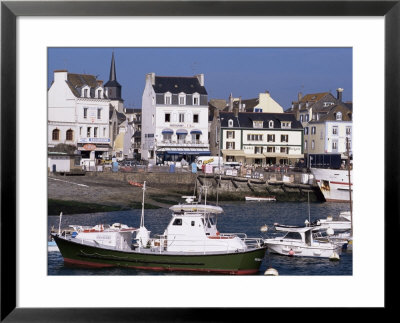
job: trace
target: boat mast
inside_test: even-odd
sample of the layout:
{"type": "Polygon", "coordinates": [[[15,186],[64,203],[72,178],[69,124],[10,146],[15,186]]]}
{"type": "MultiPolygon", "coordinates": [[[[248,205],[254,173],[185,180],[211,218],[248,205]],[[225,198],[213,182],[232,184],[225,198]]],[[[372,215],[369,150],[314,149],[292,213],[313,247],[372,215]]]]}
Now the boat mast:
{"type": "Polygon", "coordinates": [[[61,236],[61,226],[62,216],[62,212],[60,212],[59,224],[58,235],[61,236]]]}
{"type": "Polygon", "coordinates": [[[309,191],[307,192],[308,194],[308,210],[309,224],[311,226],[310,211],[310,204],[309,195],[309,191]]]}
{"type": "Polygon", "coordinates": [[[144,181],[143,188],[142,187],[143,192],[142,203],[142,211],[141,216],[140,227],[144,227],[144,196],[146,188],[146,181],[144,181]]]}
{"type": "Polygon", "coordinates": [[[349,139],[350,138],[346,137],[346,141],[347,159],[348,177],[349,193],[350,211],[351,230],[351,236],[353,236],[353,229],[352,212],[352,203],[351,186],[350,167],[350,162],[349,143],[349,139]]]}

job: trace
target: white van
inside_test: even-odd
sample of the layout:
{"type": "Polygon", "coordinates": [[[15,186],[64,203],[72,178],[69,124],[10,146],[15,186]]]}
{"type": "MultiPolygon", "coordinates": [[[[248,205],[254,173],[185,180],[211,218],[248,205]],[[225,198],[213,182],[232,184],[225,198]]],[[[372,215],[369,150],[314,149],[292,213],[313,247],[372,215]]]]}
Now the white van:
{"type": "Polygon", "coordinates": [[[198,170],[202,170],[202,166],[205,165],[209,164],[213,166],[214,167],[219,166],[223,167],[224,163],[223,161],[223,157],[213,156],[200,156],[196,158],[195,162],[197,165],[198,170]]]}

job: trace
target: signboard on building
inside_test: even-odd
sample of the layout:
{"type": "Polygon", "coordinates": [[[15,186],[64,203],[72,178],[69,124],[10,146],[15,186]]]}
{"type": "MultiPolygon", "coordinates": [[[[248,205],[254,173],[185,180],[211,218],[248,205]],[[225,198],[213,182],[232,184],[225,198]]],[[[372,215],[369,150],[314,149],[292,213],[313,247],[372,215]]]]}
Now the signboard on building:
{"type": "Polygon", "coordinates": [[[83,138],[79,139],[78,143],[110,143],[110,139],[108,138],[100,138],[91,137],[87,138],[83,138]]]}
{"type": "Polygon", "coordinates": [[[85,144],[83,147],[84,150],[91,151],[96,150],[96,145],[92,144],[85,144]]]}

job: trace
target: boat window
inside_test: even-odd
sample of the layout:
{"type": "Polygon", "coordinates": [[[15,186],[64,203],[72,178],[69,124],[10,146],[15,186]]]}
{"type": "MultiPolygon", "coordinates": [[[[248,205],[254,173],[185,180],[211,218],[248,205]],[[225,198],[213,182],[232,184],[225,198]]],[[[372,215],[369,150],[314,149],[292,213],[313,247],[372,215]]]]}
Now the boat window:
{"type": "Polygon", "coordinates": [[[214,226],[214,222],[212,218],[209,218],[209,220],[212,226],[213,224],[214,226]]]}
{"type": "Polygon", "coordinates": [[[287,239],[297,239],[301,240],[301,236],[300,233],[296,232],[288,232],[285,237],[287,239]]]}
{"type": "Polygon", "coordinates": [[[195,225],[195,221],[191,221],[191,226],[194,226],[195,225]]]}
{"type": "Polygon", "coordinates": [[[173,225],[182,225],[182,219],[178,218],[176,218],[173,223],[173,225]]]}

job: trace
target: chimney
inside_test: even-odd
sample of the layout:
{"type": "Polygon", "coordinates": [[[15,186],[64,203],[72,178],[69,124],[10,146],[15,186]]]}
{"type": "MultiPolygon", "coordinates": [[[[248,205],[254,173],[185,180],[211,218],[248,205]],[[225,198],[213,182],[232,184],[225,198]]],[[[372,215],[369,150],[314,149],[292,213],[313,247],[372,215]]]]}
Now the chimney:
{"type": "Polygon", "coordinates": [[[103,85],[103,80],[97,80],[97,83],[99,87],[102,87],[103,85]]]}
{"type": "Polygon", "coordinates": [[[146,74],[146,81],[149,80],[153,86],[154,84],[155,86],[155,73],[150,73],[146,74]]]}
{"type": "Polygon", "coordinates": [[[238,117],[239,109],[239,107],[235,107],[233,110],[235,118],[236,117],[238,117]]]}
{"type": "Polygon", "coordinates": [[[54,82],[62,82],[67,81],[68,77],[68,71],[66,70],[54,70],[54,82]]]}
{"type": "Polygon", "coordinates": [[[201,86],[204,86],[204,74],[198,74],[194,76],[197,77],[198,80],[201,86]]]}
{"type": "Polygon", "coordinates": [[[229,107],[228,111],[231,112],[233,111],[233,101],[232,92],[229,97],[229,107]]]}
{"type": "Polygon", "coordinates": [[[301,92],[299,92],[298,95],[298,102],[300,102],[303,96],[301,92]]]}
{"type": "Polygon", "coordinates": [[[240,95],[239,100],[239,112],[243,112],[242,104],[241,97],[240,95]]]}
{"type": "Polygon", "coordinates": [[[338,88],[337,91],[337,100],[342,101],[342,96],[343,88],[338,88]]]}

